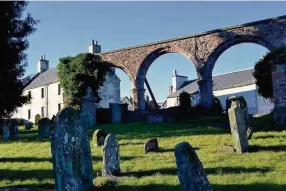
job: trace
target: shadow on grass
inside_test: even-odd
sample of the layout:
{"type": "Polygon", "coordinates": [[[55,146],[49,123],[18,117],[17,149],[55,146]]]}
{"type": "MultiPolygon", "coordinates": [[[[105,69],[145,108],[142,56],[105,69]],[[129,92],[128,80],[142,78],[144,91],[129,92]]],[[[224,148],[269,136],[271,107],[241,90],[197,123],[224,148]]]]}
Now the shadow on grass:
{"type": "Polygon", "coordinates": [[[132,146],[137,145],[142,145],[143,147],[144,143],[145,142],[140,142],[136,143],[123,143],[118,145],[121,146],[128,146],[128,145],[132,146]]]}
{"type": "MultiPolygon", "coordinates": [[[[286,186],[286,184],[280,184],[282,185],[274,184],[259,183],[255,183],[253,184],[245,185],[231,184],[233,185],[228,184],[224,185],[217,184],[211,185],[214,191],[253,191],[257,190],[262,191],[281,191],[285,190],[286,186]]],[[[147,191],[145,190],[152,191],[181,191],[182,189],[180,185],[172,185],[152,184],[148,184],[150,185],[138,186],[126,186],[122,185],[122,186],[109,187],[105,186],[101,187],[97,187],[93,189],[89,190],[90,191],[111,191],[109,190],[116,191],[147,191]]]]}
{"type": "Polygon", "coordinates": [[[218,167],[216,168],[206,168],[205,171],[207,175],[210,174],[231,174],[248,173],[256,173],[256,172],[260,173],[264,173],[272,171],[272,169],[268,167],[260,168],[255,168],[237,167],[218,167]]]}
{"type": "Polygon", "coordinates": [[[248,149],[248,152],[252,152],[267,151],[271,151],[275,152],[280,151],[286,151],[286,145],[282,145],[268,146],[252,145],[250,145],[248,149]]]}
{"type": "Polygon", "coordinates": [[[41,169],[29,170],[14,170],[4,169],[0,169],[0,180],[9,180],[11,181],[16,180],[25,181],[23,180],[34,179],[40,180],[49,179],[53,179],[54,175],[52,170],[45,170],[41,169]]]}
{"type": "MultiPolygon", "coordinates": [[[[29,188],[33,190],[40,191],[54,191],[55,185],[53,184],[43,184],[39,185],[35,184],[31,184],[23,185],[16,184],[13,186],[5,187],[1,187],[0,186],[0,191],[2,191],[1,189],[14,188],[12,189],[17,188],[29,188]]],[[[11,189],[10,191],[12,191],[11,189]]]]}
{"type": "Polygon", "coordinates": [[[261,135],[259,136],[254,136],[255,139],[265,139],[278,138],[286,138],[286,136],[280,136],[266,135],[261,135]]]}
{"type": "MultiPolygon", "coordinates": [[[[136,158],[138,158],[138,157],[124,156],[120,156],[120,161],[132,160],[136,158]]],[[[96,162],[101,161],[103,161],[103,157],[101,156],[92,156],[92,160],[96,162]]]]}
{"type": "Polygon", "coordinates": [[[6,157],[4,158],[0,158],[0,162],[52,162],[52,158],[42,158],[26,157],[16,157],[14,158],[6,157]]]}
{"type": "Polygon", "coordinates": [[[146,176],[150,176],[159,174],[160,175],[176,175],[176,169],[174,168],[165,168],[163,169],[157,169],[145,171],[141,171],[129,172],[121,173],[120,176],[132,176],[138,178],[140,178],[146,176]]]}

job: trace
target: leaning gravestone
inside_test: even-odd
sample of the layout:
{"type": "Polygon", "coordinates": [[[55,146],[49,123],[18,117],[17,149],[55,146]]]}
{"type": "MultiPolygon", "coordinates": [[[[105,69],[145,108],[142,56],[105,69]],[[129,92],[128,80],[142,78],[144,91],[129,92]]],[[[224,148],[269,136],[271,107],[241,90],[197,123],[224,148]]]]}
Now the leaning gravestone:
{"type": "Polygon", "coordinates": [[[203,166],[197,155],[195,151],[190,144],[186,142],[183,142],[176,145],[175,150],[175,155],[177,167],[177,174],[183,191],[212,191],[212,189],[204,170],[203,166]]]}
{"type": "Polygon", "coordinates": [[[115,176],[119,174],[120,172],[120,165],[119,150],[119,146],[117,141],[114,135],[108,134],[106,138],[105,139],[103,149],[103,174],[108,176],[111,175],[115,176]]]}
{"type": "Polygon", "coordinates": [[[91,154],[90,143],[85,122],[81,112],[70,107],[60,110],[55,118],[54,125],[54,129],[52,133],[51,140],[51,149],[53,161],[53,168],[55,179],[55,190],[60,191],[85,191],[93,187],[93,174],[92,159],[91,154]]]}
{"type": "Polygon", "coordinates": [[[41,118],[42,117],[38,114],[36,115],[35,116],[35,125],[38,125],[39,121],[41,118]]]}
{"type": "Polygon", "coordinates": [[[38,131],[38,139],[41,140],[50,138],[51,132],[51,120],[47,118],[42,118],[39,120],[38,131]]]}
{"type": "Polygon", "coordinates": [[[104,145],[105,137],[106,139],[106,134],[103,130],[100,129],[96,130],[93,134],[93,143],[95,147],[98,147],[104,145]]]}
{"type": "Polygon", "coordinates": [[[151,139],[144,144],[144,147],[145,153],[151,152],[155,152],[159,150],[158,142],[157,138],[153,138],[155,139],[151,139]]]}
{"type": "Polygon", "coordinates": [[[247,136],[246,131],[247,133],[246,121],[245,119],[243,110],[240,107],[237,100],[232,100],[230,109],[228,111],[229,120],[231,129],[231,132],[233,140],[235,152],[239,153],[243,153],[247,151],[248,149],[248,143],[247,136]]]}
{"type": "Polygon", "coordinates": [[[111,110],[112,122],[113,124],[117,123],[121,123],[121,112],[120,105],[115,103],[110,103],[109,106],[111,110]]]}

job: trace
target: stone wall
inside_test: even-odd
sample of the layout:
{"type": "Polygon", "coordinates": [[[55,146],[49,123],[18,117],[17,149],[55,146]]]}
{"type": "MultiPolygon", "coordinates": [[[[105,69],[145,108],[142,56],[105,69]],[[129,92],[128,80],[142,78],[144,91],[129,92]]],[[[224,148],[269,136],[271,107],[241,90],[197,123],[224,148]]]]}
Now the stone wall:
{"type": "Polygon", "coordinates": [[[272,79],[273,87],[274,107],[274,119],[276,124],[285,124],[286,122],[286,65],[284,64],[277,64],[272,67],[272,79]]]}

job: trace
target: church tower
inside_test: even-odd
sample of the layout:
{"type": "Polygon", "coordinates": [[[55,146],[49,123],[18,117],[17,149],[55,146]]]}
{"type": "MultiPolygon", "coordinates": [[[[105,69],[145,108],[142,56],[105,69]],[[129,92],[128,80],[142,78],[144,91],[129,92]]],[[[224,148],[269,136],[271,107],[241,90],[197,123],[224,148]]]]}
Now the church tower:
{"type": "Polygon", "coordinates": [[[45,59],[45,55],[43,56],[41,56],[41,57],[37,64],[37,69],[38,73],[42,73],[49,69],[49,61],[45,59]]]}
{"type": "Polygon", "coordinates": [[[97,53],[101,53],[101,45],[98,44],[98,42],[97,40],[95,44],[94,41],[95,40],[92,40],[90,45],[89,46],[89,53],[96,54],[97,53]]]}

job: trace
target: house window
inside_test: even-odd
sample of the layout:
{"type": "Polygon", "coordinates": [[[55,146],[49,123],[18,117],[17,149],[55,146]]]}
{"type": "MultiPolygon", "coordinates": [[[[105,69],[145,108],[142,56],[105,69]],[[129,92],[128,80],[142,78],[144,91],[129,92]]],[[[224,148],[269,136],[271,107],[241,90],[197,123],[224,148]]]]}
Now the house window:
{"type": "Polygon", "coordinates": [[[58,111],[62,110],[61,109],[61,104],[58,104],[58,111]]]}
{"type": "Polygon", "coordinates": [[[28,97],[31,98],[31,91],[28,91],[28,97]]]}
{"type": "Polygon", "coordinates": [[[32,118],[31,117],[31,109],[28,109],[28,119],[32,118]]]}
{"type": "Polygon", "coordinates": [[[61,87],[59,83],[58,86],[58,95],[61,95],[61,87]]]}
{"type": "Polygon", "coordinates": [[[41,116],[44,117],[44,107],[41,107],[41,116]]]}
{"type": "Polygon", "coordinates": [[[41,88],[41,98],[44,98],[44,88],[41,88]]]}

